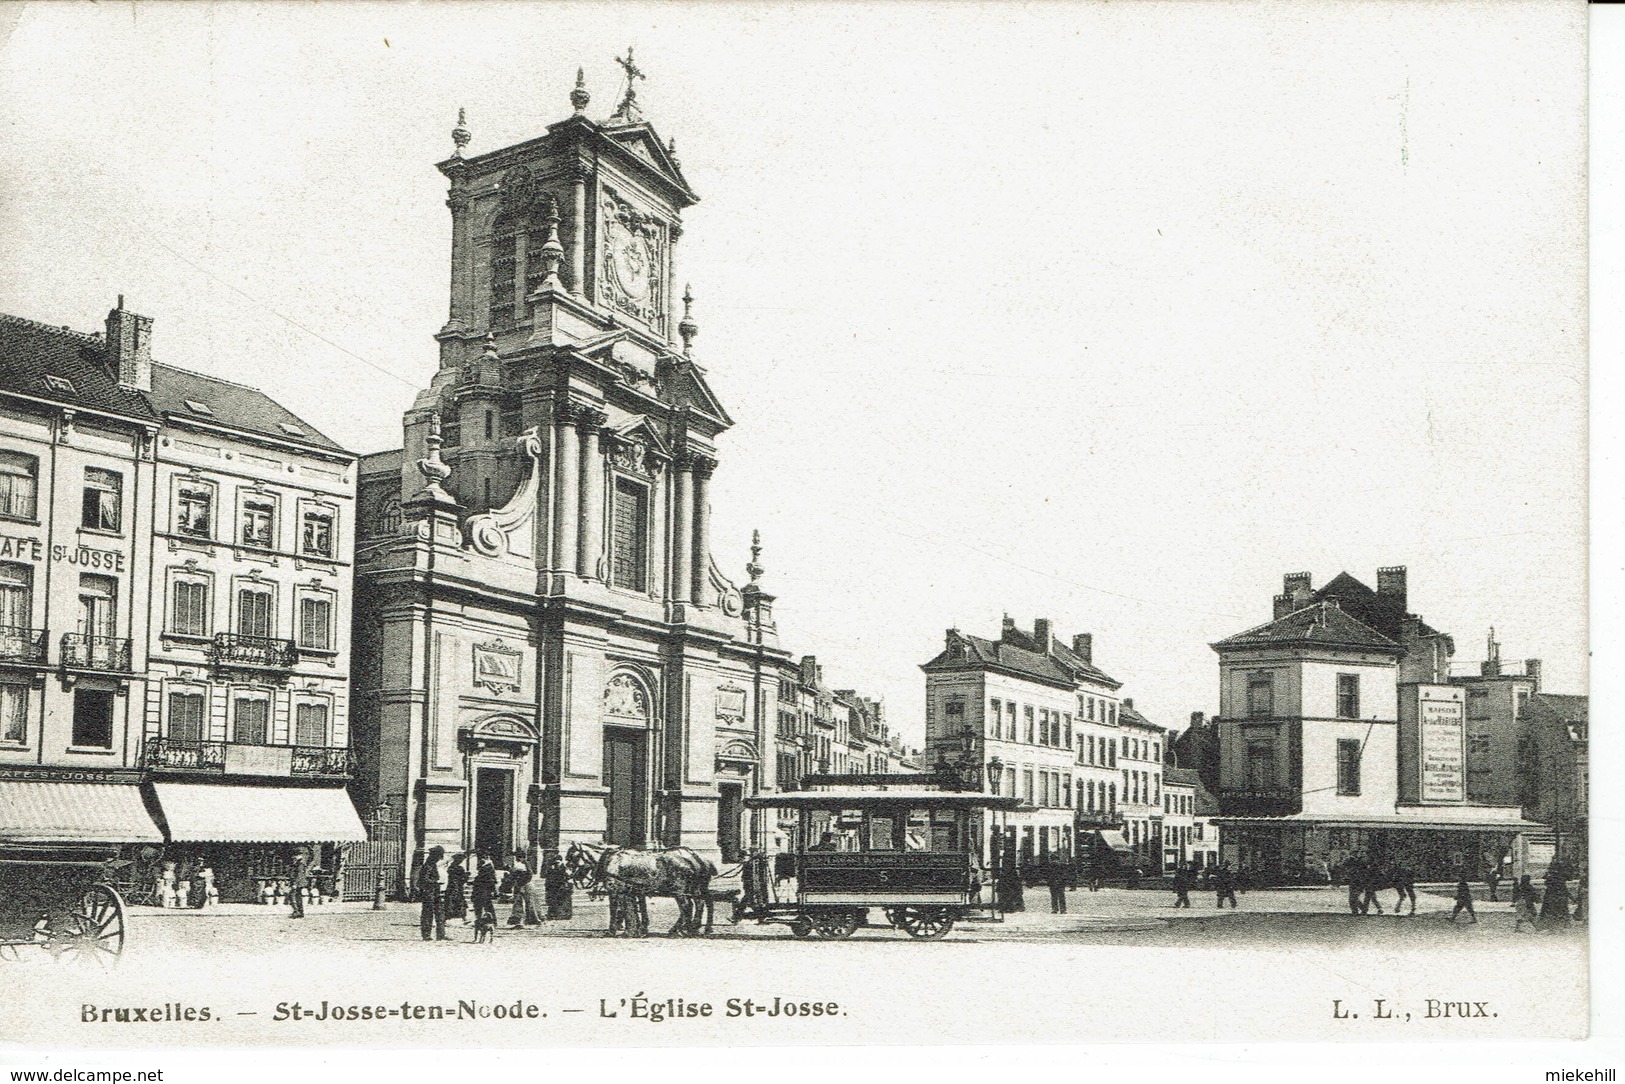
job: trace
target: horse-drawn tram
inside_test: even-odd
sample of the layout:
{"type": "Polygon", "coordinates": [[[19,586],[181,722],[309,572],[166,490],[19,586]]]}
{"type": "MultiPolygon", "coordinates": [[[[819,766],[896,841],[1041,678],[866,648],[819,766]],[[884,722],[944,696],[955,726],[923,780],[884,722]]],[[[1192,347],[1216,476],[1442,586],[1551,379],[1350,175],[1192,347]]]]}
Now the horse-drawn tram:
{"type": "Polygon", "coordinates": [[[19,960],[24,951],[41,950],[59,962],[111,967],[118,959],[125,945],[125,914],[123,898],[115,886],[119,864],[112,854],[89,849],[56,849],[35,851],[0,847],[0,960],[19,960]]]}
{"type": "Polygon", "coordinates": [[[872,909],[880,908],[887,923],[920,940],[941,939],[958,921],[995,906],[991,885],[981,886],[977,866],[976,816],[1018,808],[1017,798],[960,791],[929,789],[931,777],[894,777],[882,785],[857,786],[844,780],[873,783],[875,776],[824,776],[832,788],[747,798],[747,808],[792,810],[797,816],[794,899],[780,899],[773,865],[765,853],[747,858],[737,918],[786,924],[796,937],[846,938],[869,920],[872,909]]]}

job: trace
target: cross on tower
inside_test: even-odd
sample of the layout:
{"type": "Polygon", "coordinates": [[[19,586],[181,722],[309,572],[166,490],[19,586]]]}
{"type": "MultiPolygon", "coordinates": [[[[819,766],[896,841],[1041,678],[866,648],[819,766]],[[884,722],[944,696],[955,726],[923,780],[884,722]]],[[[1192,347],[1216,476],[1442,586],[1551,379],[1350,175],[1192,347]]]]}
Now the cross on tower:
{"type": "Polygon", "coordinates": [[[624,58],[616,58],[616,63],[622,67],[626,75],[627,83],[623,104],[635,101],[635,80],[646,78],[645,74],[636,66],[633,56],[633,49],[629,45],[624,58]]]}

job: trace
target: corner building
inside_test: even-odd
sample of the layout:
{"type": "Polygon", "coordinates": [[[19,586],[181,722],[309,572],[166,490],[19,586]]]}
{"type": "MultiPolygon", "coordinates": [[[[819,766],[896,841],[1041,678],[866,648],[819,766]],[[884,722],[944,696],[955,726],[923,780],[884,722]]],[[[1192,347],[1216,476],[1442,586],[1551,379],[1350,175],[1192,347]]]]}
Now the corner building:
{"type": "Polygon", "coordinates": [[[527,142],[467,158],[468,130],[458,121],[455,155],[438,166],[448,180],[452,223],[450,319],[439,333],[440,368],[404,418],[403,448],[363,458],[355,638],[354,717],[358,797],[404,833],[403,874],[429,846],[537,854],[579,838],[632,846],[689,845],[715,858],[745,841],[766,844],[761,814],[745,812],[742,798],[775,788],[773,746],[780,676],[794,671],[776,644],[770,594],[731,583],[711,558],[710,481],[719,464],[716,440],[732,423],[690,352],[697,329],[672,284],[682,211],[697,201],[672,151],[643,119],[631,90],[602,123],[588,119],[589,96],[577,80],[574,114],[527,142]]]}

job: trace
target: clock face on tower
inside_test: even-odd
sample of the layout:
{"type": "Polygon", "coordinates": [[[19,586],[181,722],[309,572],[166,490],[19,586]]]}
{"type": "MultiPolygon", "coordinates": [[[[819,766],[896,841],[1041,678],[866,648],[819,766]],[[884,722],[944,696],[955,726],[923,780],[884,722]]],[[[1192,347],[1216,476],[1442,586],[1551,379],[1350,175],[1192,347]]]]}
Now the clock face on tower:
{"type": "Polygon", "coordinates": [[[598,278],[600,302],[631,316],[658,332],[663,332],[666,318],[663,275],[668,229],[662,220],[635,207],[607,187],[600,202],[601,242],[598,278]]]}

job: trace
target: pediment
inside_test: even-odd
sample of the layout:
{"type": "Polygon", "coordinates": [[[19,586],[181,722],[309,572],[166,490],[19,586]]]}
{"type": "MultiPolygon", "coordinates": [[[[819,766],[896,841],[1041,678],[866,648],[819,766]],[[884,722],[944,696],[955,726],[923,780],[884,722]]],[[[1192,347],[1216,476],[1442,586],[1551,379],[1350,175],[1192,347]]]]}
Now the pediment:
{"type": "Polygon", "coordinates": [[[662,436],[657,426],[645,414],[632,415],[620,422],[609,426],[610,431],[617,437],[625,441],[639,443],[654,451],[667,456],[672,454],[669,444],[662,436]]]}
{"type": "Polygon", "coordinates": [[[686,363],[679,366],[673,374],[671,384],[675,402],[680,405],[688,406],[716,420],[725,426],[732,426],[733,420],[709,386],[700,369],[691,363],[686,363]]]}
{"type": "Polygon", "coordinates": [[[680,168],[654,132],[652,126],[646,122],[602,128],[605,135],[694,198],[680,168]]]}

